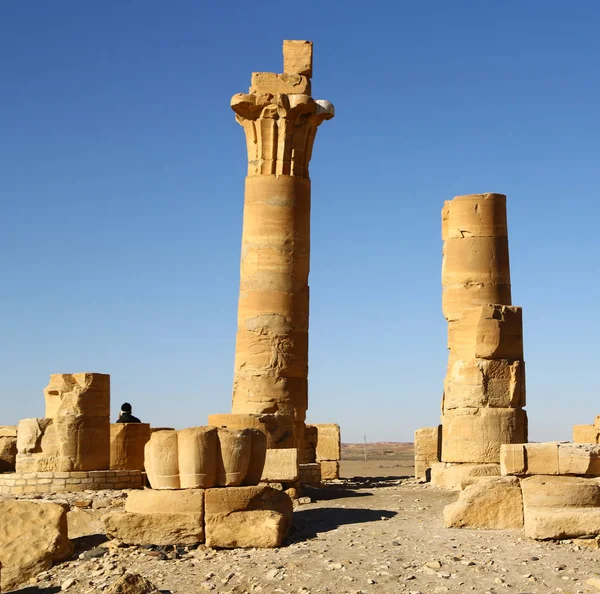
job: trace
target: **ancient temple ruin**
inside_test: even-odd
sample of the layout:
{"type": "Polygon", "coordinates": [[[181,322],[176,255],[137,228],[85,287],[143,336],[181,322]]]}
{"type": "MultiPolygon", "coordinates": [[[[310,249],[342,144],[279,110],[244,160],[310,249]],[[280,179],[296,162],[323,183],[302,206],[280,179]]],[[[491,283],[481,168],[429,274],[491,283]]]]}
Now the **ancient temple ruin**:
{"type": "Polygon", "coordinates": [[[0,473],[0,494],[17,495],[27,493],[41,493],[126,488],[141,488],[144,480],[138,457],[137,463],[133,463],[133,451],[119,440],[112,440],[116,447],[121,443],[120,456],[111,455],[110,394],[110,375],[90,372],[70,374],[52,374],[48,386],[44,389],[45,414],[43,418],[22,419],[16,429],[14,467],[5,468],[10,472],[0,473]],[[111,460],[119,458],[119,463],[111,467],[111,460]]]}

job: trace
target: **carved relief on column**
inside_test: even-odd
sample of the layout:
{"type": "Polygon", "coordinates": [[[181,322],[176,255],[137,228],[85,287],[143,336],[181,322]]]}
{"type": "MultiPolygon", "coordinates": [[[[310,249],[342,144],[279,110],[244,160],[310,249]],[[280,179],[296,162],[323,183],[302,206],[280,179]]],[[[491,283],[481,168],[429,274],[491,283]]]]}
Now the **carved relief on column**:
{"type": "Polygon", "coordinates": [[[315,100],[308,94],[273,94],[241,93],[233,96],[231,106],[236,114],[236,119],[243,127],[246,135],[248,155],[248,175],[285,175],[308,178],[308,167],[318,126],[324,121],[333,117],[334,109],[330,102],[323,100],[315,100]]]}

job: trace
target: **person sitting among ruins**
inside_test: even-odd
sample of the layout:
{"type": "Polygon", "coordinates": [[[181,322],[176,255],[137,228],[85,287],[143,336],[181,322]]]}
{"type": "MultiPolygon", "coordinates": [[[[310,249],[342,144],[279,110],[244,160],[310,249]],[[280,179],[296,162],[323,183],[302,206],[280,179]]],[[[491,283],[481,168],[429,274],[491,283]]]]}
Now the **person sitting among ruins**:
{"type": "Polygon", "coordinates": [[[125,402],[121,407],[118,418],[117,423],[141,423],[140,419],[132,415],[132,407],[130,403],[125,402]]]}

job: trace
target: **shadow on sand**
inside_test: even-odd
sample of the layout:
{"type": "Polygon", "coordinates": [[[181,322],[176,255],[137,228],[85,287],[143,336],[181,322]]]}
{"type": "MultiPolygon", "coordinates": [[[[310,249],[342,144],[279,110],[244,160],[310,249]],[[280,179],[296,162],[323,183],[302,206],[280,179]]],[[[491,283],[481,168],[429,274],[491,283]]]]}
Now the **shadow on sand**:
{"type": "Polygon", "coordinates": [[[334,484],[321,487],[302,486],[302,495],[310,497],[314,501],[326,501],[344,498],[366,497],[374,495],[372,493],[364,492],[357,492],[350,487],[344,484],[334,484]]]}
{"type": "Polygon", "coordinates": [[[414,478],[407,476],[392,476],[370,477],[358,477],[340,479],[340,480],[334,483],[325,483],[325,486],[317,488],[318,487],[303,486],[302,493],[310,498],[314,501],[324,501],[345,498],[372,496],[372,493],[364,492],[360,492],[360,489],[374,489],[382,487],[388,487],[401,484],[405,479],[414,478]]]}
{"type": "Polygon", "coordinates": [[[355,476],[355,477],[342,479],[344,482],[344,487],[352,489],[371,489],[381,487],[388,487],[401,484],[404,480],[414,478],[411,476],[382,476],[370,477],[355,476]]]}
{"type": "Polygon", "coordinates": [[[40,588],[37,586],[30,586],[26,588],[22,588],[19,590],[11,590],[5,594],[53,594],[56,592],[60,592],[60,586],[51,586],[48,588],[40,588]]]}
{"type": "Polygon", "coordinates": [[[292,532],[290,538],[290,542],[296,542],[316,537],[320,533],[336,529],[342,525],[375,522],[394,517],[398,512],[387,510],[379,510],[359,508],[314,508],[305,510],[295,511],[294,516],[292,532]]]}

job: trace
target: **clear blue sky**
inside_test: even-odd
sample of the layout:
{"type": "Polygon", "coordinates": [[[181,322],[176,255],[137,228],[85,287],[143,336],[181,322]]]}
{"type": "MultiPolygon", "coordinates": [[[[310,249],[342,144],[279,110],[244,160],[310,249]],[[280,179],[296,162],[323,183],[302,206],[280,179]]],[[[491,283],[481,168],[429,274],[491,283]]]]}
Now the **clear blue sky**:
{"type": "Polygon", "coordinates": [[[111,373],[113,417],[124,399],[133,403],[135,414],[154,424],[181,427],[206,424],[208,413],[230,412],[246,155],[244,135],[228,105],[232,94],[248,90],[251,71],[281,71],[282,39],[311,39],[315,45],[313,95],[334,102],[337,116],[319,129],[311,166],[313,188],[309,421],[341,423],[344,441],[411,440],[415,428],[437,424],[446,362],[446,324],[442,315],[440,211],[445,200],[459,194],[493,191],[507,193],[514,304],[523,306],[531,440],[569,439],[571,424],[592,422],[600,407],[598,383],[600,279],[599,255],[600,2],[545,0],[285,3],[56,0],[52,2],[5,2],[0,4],[0,265],[1,425],[44,414],[43,391],[50,373],[92,371],[111,373]]]}

